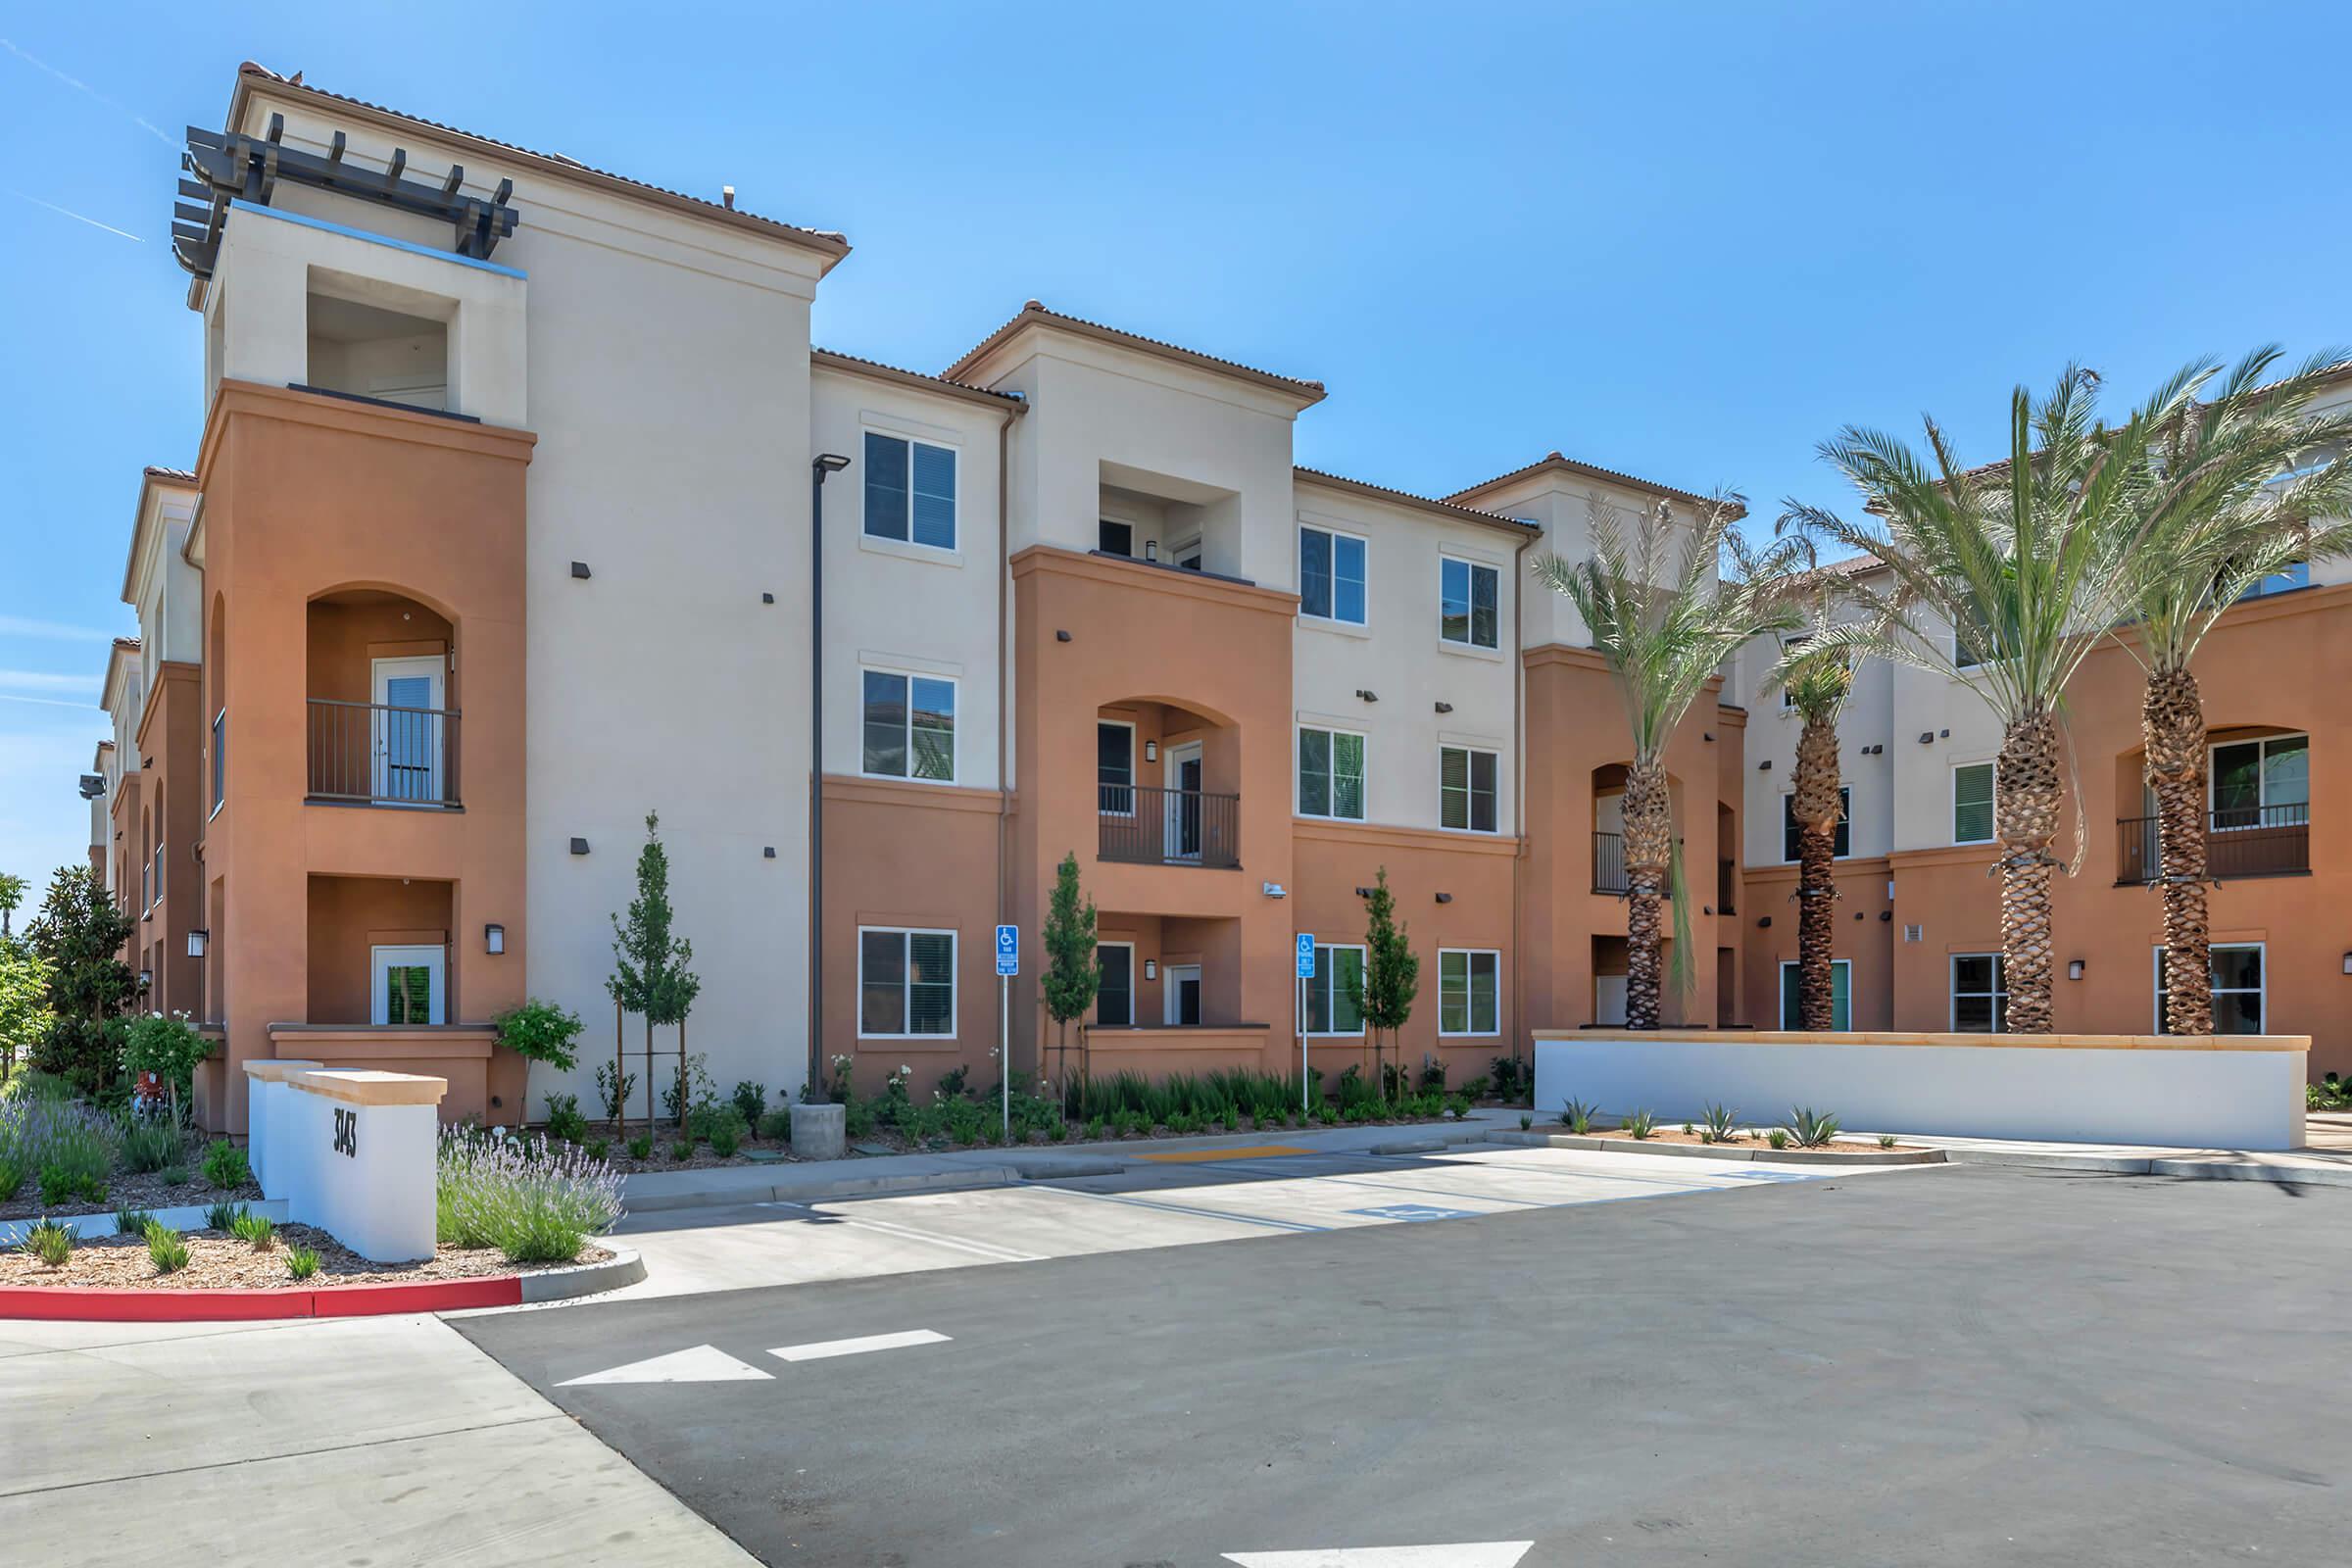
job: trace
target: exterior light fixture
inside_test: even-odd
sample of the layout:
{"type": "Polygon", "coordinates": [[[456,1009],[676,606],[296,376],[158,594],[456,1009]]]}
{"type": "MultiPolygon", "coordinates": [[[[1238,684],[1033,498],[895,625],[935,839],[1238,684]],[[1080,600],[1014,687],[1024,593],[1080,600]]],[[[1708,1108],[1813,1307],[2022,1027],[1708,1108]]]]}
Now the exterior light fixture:
{"type": "Polygon", "coordinates": [[[1759,761],[1758,766],[1758,771],[1770,771],[1772,766],[1772,762],[1770,759],[1765,759],[1759,761]]]}
{"type": "Polygon", "coordinates": [[[1435,894],[1436,902],[1441,905],[1446,905],[1452,903],[1453,897],[1450,893],[1442,891],[1435,894]]]}
{"type": "Polygon", "coordinates": [[[2342,965],[2345,975],[2352,975],[2352,952],[2346,952],[2343,956],[2342,965]]]}
{"type": "Polygon", "coordinates": [[[503,924],[491,923],[484,926],[485,949],[488,954],[494,956],[503,955],[505,948],[505,936],[503,924]]]}
{"type": "Polygon", "coordinates": [[[569,567],[571,578],[585,580],[592,577],[591,569],[586,563],[578,561],[572,561],[569,567]]]}
{"type": "Polygon", "coordinates": [[[1450,703],[1440,701],[1435,704],[1435,712],[1442,714],[1453,712],[1453,707],[1450,703]]]}
{"type": "Polygon", "coordinates": [[[1147,958],[1144,965],[1146,981],[1154,981],[1158,978],[1156,958],[1147,958]]]}
{"type": "Polygon", "coordinates": [[[1375,703],[1379,700],[1376,693],[1368,689],[1358,689],[1355,694],[1358,698],[1367,703],[1375,703]]]}
{"type": "Polygon", "coordinates": [[[1147,740],[1145,744],[1145,752],[1146,761],[1158,761],[1158,744],[1156,740],[1147,740]]]}
{"type": "Polygon", "coordinates": [[[137,973],[136,983],[139,990],[144,991],[150,988],[152,981],[152,970],[142,968],[137,973]]]}
{"type": "Polygon", "coordinates": [[[187,934],[186,949],[188,956],[201,958],[206,956],[209,939],[209,930],[201,928],[191,928],[187,934]]]}
{"type": "Polygon", "coordinates": [[[589,841],[583,837],[572,837],[569,841],[569,852],[572,856],[579,857],[587,856],[590,852],[589,841]]]}
{"type": "Polygon", "coordinates": [[[2078,958],[2069,961],[2067,967],[2067,976],[2070,981],[2080,981],[2084,977],[2085,965],[2084,960],[2078,958]]]}
{"type": "Polygon", "coordinates": [[[1145,561],[1154,563],[1158,562],[1158,544],[1156,540],[1146,540],[1145,561]]]}
{"type": "Polygon", "coordinates": [[[1917,739],[1921,745],[1932,745],[1935,738],[1934,733],[1927,731],[1922,731],[1917,739]]]}
{"type": "Polygon", "coordinates": [[[1289,891],[1281,883],[1270,881],[1263,881],[1261,885],[1261,892],[1263,896],[1273,899],[1286,899],[1289,891]]]}
{"type": "Polygon", "coordinates": [[[1072,641],[1072,634],[1067,629],[1057,629],[1055,633],[1055,640],[1060,643],[1068,643],[1072,641]]]}

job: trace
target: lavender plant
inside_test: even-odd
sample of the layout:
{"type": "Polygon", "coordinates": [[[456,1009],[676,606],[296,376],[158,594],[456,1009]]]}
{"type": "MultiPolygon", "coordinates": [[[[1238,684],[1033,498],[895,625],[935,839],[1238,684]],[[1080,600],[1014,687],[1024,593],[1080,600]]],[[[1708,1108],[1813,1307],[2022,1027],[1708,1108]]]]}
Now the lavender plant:
{"type": "Polygon", "coordinates": [[[26,1094],[0,1099],[0,1201],[12,1197],[27,1175],[55,1172],[59,1181],[76,1191],[100,1188],[115,1162],[120,1130],[112,1118],[77,1101],[26,1094]]]}
{"type": "Polygon", "coordinates": [[[566,1262],[575,1258],[589,1236],[605,1232],[621,1217],[620,1178],[609,1163],[572,1145],[552,1145],[545,1138],[452,1126],[443,1130],[439,1141],[436,1187],[437,1232],[442,1243],[468,1248],[495,1247],[513,1262],[566,1262]]]}

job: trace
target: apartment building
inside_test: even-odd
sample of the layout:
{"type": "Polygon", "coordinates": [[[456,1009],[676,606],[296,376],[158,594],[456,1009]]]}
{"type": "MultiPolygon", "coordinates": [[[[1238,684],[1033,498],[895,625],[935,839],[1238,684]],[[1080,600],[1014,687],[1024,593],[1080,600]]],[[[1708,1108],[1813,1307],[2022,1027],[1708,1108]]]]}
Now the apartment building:
{"type": "MultiPolygon", "coordinates": [[[[2352,1071],[2352,815],[2339,786],[2352,731],[2342,694],[2352,687],[2352,563],[2319,561],[2267,579],[2223,617],[2194,660],[2210,729],[2208,846],[2216,1024],[2228,1032],[2310,1034],[2312,1073],[2352,1071]]],[[[1841,1028],[1976,1031],[1998,1029],[2005,1012],[1992,808],[1999,728],[1972,692],[1948,675],[1865,660],[1839,726],[1839,762],[1848,810],[1838,831],[1837,1007],[1841,1028]]],[[[2143,672],[2128,647],[2111,641],[2092,653],[2066,694],[2074,756],[2069,804],[2081,809],[2080,864],[2055,889],[2056,1027],[2063,1032],[2160,1033],[2161,906],[2149,879],[2159,868],[2154,807],[2143,784],[2140,724],[2143,672]]],[[[1736,661],[1731,689],[1749,707],[1743,885],[1749,1022],[1794,1027],[1796,841],[1787,808],[1800,718],[1760,685],[1779,650],[1778,639],[1758,639],[1736,661]]],[[[2074,858],[2071,822],[2055,852],[2074,858]]],[[[1841,567],[1871,576],[1868,561],[1841,567]]]]}
{"type": "MultiPolygon", "coordinates": [[[[153,906],[151,997],[216,1027],[226,1044],[198,1086],[209,1125],[243,1131],[243,1061],[284,1055],[445,1075],[451,1114],[523,1114],[523,1065],[496,1047],[490,1018],[529,995],[574,1006],[589,1020],[581,1070],[529,1084],[583,1095],[612,1049],[612,913],[627,906],[646,813],[659,811],[678,920],[704,985],[688,1027],[713,1077],[791,1093],[829,1056],[850,1056],[867,1088],[898,1067],[992,1082],[1000,1029],[991,928],[1019,924],[1028,953],[1009,1004],[1012,1065],[1053,1073],[1290,1067],[1303,1030],[1320,1070],[1369,1059],[1346,984],[1364,945],[1363,891],[1385,868],[1423,972],[1404,1060],[1444,1059],[1458,1082],[1541,1028],[1622,1018],[1625,916],[1615,824],[1628,752],[1620,699],[1570,606],[1530,581],[1536,555],[1581,553],[1593,505],[1632,514],[1695,496],[1557,455],[1438,499],[1298,466],[1293,437],[1324,387],[1028,304],[939,374],[896,368],[809,343],[809,307],[847,241],[386,110],[244,67],[221,131],[193,130],[175,238],[205,340],[205,430],[193,473],[147,473],[124,586],[143,630],[109,665],[111,886],[153,906]],[[1099,912],[1102,994],[1064,1056],[1034,984],[1054,870],[1070,855],[1099,912]],[[1322,961],[1300,1000],[1293,942],[1313,932],[1322,961]]],[[[1737,847],[1753,832],[1740,708],[1704,702],[1669,758],[1702,945],[1683,1016],[1732,1023],[1754,1011],[1737,847]]]]}

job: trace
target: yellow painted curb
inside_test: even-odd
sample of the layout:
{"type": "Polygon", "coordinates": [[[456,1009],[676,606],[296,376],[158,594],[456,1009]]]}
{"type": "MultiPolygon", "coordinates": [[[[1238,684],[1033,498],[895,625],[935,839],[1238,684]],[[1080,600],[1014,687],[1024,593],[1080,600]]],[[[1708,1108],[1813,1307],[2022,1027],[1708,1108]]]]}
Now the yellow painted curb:
{"type": "Polygon", "coordinates": [[[1230,1159],[1307,1154],[1312,1152],[1303,1148],[1288,1146],[1263,1146],[1259,1147],[1183,1151],[1141,1154],[1134,1157],[1144,1160],[1162,1162],[1212,1162],[1230,1159]]]}

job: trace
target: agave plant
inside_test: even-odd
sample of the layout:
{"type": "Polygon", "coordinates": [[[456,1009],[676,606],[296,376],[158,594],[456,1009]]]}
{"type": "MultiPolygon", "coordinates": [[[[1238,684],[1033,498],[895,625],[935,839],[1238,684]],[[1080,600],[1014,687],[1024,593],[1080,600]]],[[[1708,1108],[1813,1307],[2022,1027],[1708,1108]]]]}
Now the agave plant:
{"type": "Polygon", "coordinates": [[[1705,1142],[1716,1144],[1729,1142],[1736,1136],[1738,1125],[1738,1111],[1717,1103],[1709,1103],[1703,1109],[1700,1135],[1705,1142]]]}
{"type": "Polygon", "coordinates": [[[1586,1136],[1597,1111],[1597,1106],[1572,1098],[1565,1102],[1560,1117],[1561,1124],[1576,1136],[1586,1136]]]}
{"type": "Polygon", "coordinates": [[[2079,870],[2085,839],[2078,792],[2075,854],[2066,861],[2053,855],[2072,760],[2061,718],[2061,693],[2085,657],[2127,606],[2133,555],[2155,524],[2141,507],[2150,454],[2161,432],[2175,427],[2191,399],[2191,382],[2180,376],[2165,384],[2118,430],[2098,424],[2095,373],[2071,366],[2038,402],[2022,386],[2011,397],[2008,458],[1987,467],[1964,466],[1940,425],[1927,420],[1925,457],[1889,435],[1850,426],[1819,449],[1859,491],[1871,521],[1857,522],[1791,500],[1780,524],[1874,557],[1892,580],[1891,590],[1856,581],[1850,588],[1867,611],[1860,623],[1832,627],[1815,641],[1817,652],[1876,653],[1948,676],[1973,690],[2003,726],[1995,764],[1995,810],[2008,1029],[2042,1034],[2054,1029],[2051,887],[2058,870],[2079,870]]]}
{"type": "Polygon", "coordinates": [[[1645,1107],[1634,1111],[1621,1122],[1621,1130],[1629,1137],[1636,1140],[1647,1140],[1655,1130],[1655,1120],[1653,1112],[1645,1107]]]}
{"type": "Polygon", "coordinates": [[[1838,1119],[1834,1113],[1818,1113],[1808,1106],[1792,1107],[1785,1131],[1800,1148],[1821,1148],[1832,1142],[1838,1130],[1838,1119]]]}
{"type": "Polygon", "coordinates": [[[1645,1030],[1659,1028],[1662,970],[1661,902],[1673,893],[1675,979],[1679,990],[1688,981],[1692,945],[1664,759],[1672,737],[1718,667],[1756,635],[1794,628],[1799,618],[1788,589],[1805,555],[1798,540],[1781,538],[1760,552],[1751,549],[1733,526],[1746,513],[1742,497],[1722,491],[1698,508],[1688,528],[1664,501],[1628,534],[1615,512],[1595,497],[1590,504],[1592,554],[1574,563],[1546,553],[1533,564],[1536,576],[1571,602],[1619,683],[1632,735],[1623,810],[1623,838],[1628,890],[1627,1027],[1645,1030]]]}

